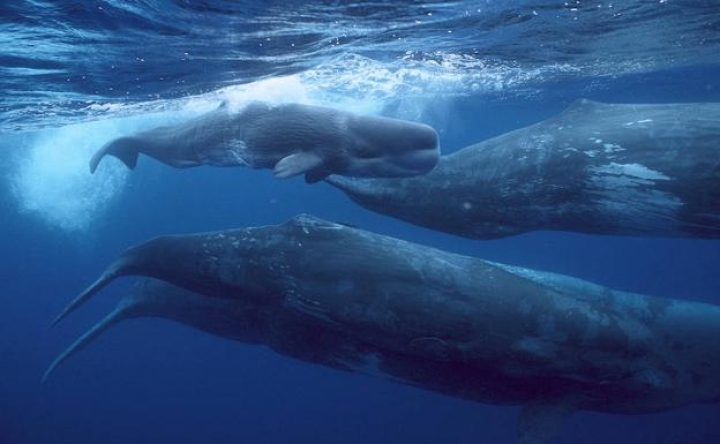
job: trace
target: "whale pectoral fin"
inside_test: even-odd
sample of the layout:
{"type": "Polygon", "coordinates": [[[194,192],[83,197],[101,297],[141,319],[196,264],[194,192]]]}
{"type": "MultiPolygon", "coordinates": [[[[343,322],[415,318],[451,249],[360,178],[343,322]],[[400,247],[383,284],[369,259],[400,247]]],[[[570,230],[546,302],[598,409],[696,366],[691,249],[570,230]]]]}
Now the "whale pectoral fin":
{"type": "Polygon", "coordinates": [[[274,176],[277,178],[289,178],[304,173],[308,173],[322,165],[323,159],[316,154],[308,152],[298,152],[283,158],[275,165],[274,172],[274,176]]]}
{"type": "Polygon", "coordinates": [[[556,404],[533,404],[524,406],[520,412],[518,420],[518,425],[517,444],[548,444],[559,432],[566,418],[571,415],[574,410],[570,405],[562,403],[556,404]]]}

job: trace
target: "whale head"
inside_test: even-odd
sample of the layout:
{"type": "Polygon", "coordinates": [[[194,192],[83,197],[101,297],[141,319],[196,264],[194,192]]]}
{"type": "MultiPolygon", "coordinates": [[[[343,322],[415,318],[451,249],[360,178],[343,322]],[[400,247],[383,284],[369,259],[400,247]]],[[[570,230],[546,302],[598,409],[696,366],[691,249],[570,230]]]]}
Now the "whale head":
{"type": "Polygon", "coordinates": [[[371,116],[354,116],[348,120],[348,129],[352,137],[352,143],[348,150],[349,160],[345,170],[341,174],[357,177],[404,177],[425,174],[434,168],[440,158],[440,151],[437,132],[431,126],[420,123],[390,118],[371,116]]]}

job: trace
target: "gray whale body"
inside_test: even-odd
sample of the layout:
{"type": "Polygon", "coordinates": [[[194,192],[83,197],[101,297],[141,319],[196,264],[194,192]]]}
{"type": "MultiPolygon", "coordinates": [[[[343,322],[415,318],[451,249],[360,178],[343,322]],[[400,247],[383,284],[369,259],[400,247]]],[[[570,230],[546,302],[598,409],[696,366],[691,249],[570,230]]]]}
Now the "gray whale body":
{"type": "Polygon", "coordinates": [[[469,238],[484,239],[498,238],[538,230],[554,230],[606,234],[707,238],[720,238],[720,103],[700,103],[647,105],[607,104],[581,99],[559,115],[533,125],[472,145],[441,158],[437,167],[422,177],[402,179],[355,180],[332,176],[326,180],[364,208],[424,227],[469,238]]]}
{"type": "Polygon", "coordinates": [[[140,152],[171,166],[181,168],[203,165],[222,166],[245,166],[253,168],[272,168],[276,177],[283,178],[304,174],[309,183],[317,182],[331,173],[358,177],[400,177],[424,174],[435,166],[439,157],[438,135],[429,125],[409,121],[375,116],[364,116],[333,108],[296,104],[271,105],[263,102],[252,102],[237,111],[224,104],[215,110],[184,123],[156,128],[109,142],[96,152],[90,162],[90,170],[93,174],[104,156],[112,154],[133,170],[140,152]]]}
{"type": "Polygon", "coordinates": [[[117,277],[132,274],[163,279],[123,301],[115,311],[56,360],[48,372],[111,325],[127,317],[158,316],[174,319],[220,336],[267,345],[285,355],[339,369],[379,375],[438,393],[485,403],[522,405],[517,438],[520,443],[548,443],[567,415],[577,410],[627,414],[654,412],[695,403],[720,402],[720,306],[621,292],[567,276],[494,263],[452,253],[301,215],[282,225],[160,237],[127,250],[56,319],[61,319],[117,277]]]}

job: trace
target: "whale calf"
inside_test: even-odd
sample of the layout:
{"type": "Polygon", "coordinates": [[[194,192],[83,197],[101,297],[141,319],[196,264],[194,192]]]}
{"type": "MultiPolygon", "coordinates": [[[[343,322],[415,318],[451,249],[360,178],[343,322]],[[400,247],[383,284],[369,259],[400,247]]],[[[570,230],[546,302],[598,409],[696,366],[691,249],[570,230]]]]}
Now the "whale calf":
{"type": "Polygon", "coordinates": [[[567,276],[500,264],[463,256],[300,214],[282,225],[160,237],[127,250],[56,319],[61,319],[118,276],[143,275],[161,279],[167,283],[152,285],[162,297],[137,295],[58,358],[49,371],[116,321],[132,316],[164,316],[222,336],[268,345],[280,353],[336,368],[385,376],[392,380],[455,397],[486,403],[522,406],[519,423],[518,443],[549,443],[567,415],[578,410],[625,414],[656,412],[695,403],[720,403],[720,306],[620,292],[567,276]]]}
{"type": "Polygon", "coordinates": [[[538,230],[556,230],[600,234],[709,238],[720,238],[720,103],[703,103],[644,105],[610,104],[579,100],[559,115],[533,125],[472,145],[441,158],[436,168],[424,176],[404,179],[355,180],[332,176],[326,180],[365,208],[421,226],[469,238],[482,239],[498,238],[538,230]]]}
{"type": "Polygon", "coordinates": [[[270,105],[263,102],[252,102],[239,110],[232,110],[225,103],[215,110],[184,123],[156,128],[110,141],[99,150],[90,161],[90,170],[93,174],[104,155],[113,155],[130,168],[134,168],[140,152],[171,166],[182,168],[202,165],[225,166],[247,166],[253,168],[273,168],[275,177],[285,178],[303,174],[310,183],[320,180],[330,174],[337,174],[358,177],[400,177],[424,174],[435,166],[439,157],[438,135],[433,128],[421,123],[376,116],[364,116],[337,109],[299,104],[270,105]]]}

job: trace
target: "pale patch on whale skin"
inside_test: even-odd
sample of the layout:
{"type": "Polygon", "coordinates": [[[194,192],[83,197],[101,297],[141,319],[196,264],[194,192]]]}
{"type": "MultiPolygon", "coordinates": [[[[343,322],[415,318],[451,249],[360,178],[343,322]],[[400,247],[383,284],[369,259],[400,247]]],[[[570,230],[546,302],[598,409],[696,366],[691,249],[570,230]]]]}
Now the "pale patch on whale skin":
{"type": "Polygon", "coordinates": [[[671,177],[636,163],[620,164],[611,162],[604,165],[594,166],[587,168],[589,173],[587,183],[589,193],[595,196],[595,204],[609,213],[619,213],[625,215],[623,219],[618,219],[618,224],[625,223],[630,230],[633,226],[642,225],[648,227],[658,227],[675,225],[675,229],[679,231],[678,215],[684,203],[676,196],[671,193],[662,191],[655,184],[659,181],[672,181],[671,177]]]}
{"type": "Polygon", "coordinates": [[[645,166],[636,163],[620,164],[613,162],[606,165],[590,167],[591,173],[594,174],[600,174],[616,176],[623,176],[630,177],[636,180],[644,182],[646,184],[650,184],[649,181],[666,180],[671,180],[671,178],[661,172],[650,169],[645,166]]]}
{"type": "Polygon", "coordinates": [[[407,177],[426,173],[434,167],[439,157],[438,133],[431,127],[420,123],[376,116],[363,116],[336,109],[298,104],[271,105],[261,102],[252,102],[238,110],[231,109],[226,105],[182,124],[157,128],[113,140],[101,148],[90,161],[90,171],[94,173],[103,157],[109,155],[119,158],[130,169],[135,168],[139,154],[145,154],[173,167],[184,168],[203,165],[220,166],[242,166],[274,169],[275,178],[286,178],[304,174],[310,183],[320,180],[332,173],[357,177],[407,177]]]}

